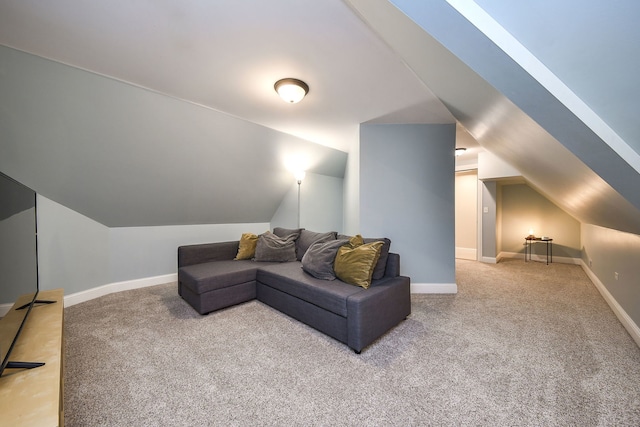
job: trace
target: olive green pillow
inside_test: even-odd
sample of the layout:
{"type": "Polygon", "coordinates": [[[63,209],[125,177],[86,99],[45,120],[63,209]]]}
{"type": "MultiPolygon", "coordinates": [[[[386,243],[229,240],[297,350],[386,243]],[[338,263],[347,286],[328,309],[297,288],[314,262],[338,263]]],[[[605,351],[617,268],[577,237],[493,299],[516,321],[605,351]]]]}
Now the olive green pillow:
{"type": "Polygon", "coordinates": [[[340,280],[353,285],[360,286],[366,289],[370,287],[374,268],[379,258],[382,247],[384,243],[379,241],[364,244],[362,236],[356,235],[345,245],[339,248],[334,263],[334,270],[336,275],[340,280]]]}
{"type": "Polygon", "coordinates": [[[258,236],[252,233],[243,233],[239,242],[239,248],[235,260],[241,260],[252,259],[255,255],[256,245],[258,240],[258,236]]]}

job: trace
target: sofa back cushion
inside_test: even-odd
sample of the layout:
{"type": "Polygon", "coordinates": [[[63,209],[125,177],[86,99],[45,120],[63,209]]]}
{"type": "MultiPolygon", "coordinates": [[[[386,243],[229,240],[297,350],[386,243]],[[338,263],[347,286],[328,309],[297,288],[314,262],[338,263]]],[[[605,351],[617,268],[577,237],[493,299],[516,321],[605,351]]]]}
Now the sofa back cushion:
{"type": "Polygon", "coordinates": [[[280,227],[275,227],[273,230],[273,234],[281,238],[287,238],[294,235],[293,239],[295,240],[299,237],[300,233],[305,228],[289,229],[288,229],[280,227]]]}
{"type": "Polygon", "coordinates": [[[337,232],[325,232],[323,233],[310,231],[308,230],[302,229],[299,236],[296,241],[296,247],[297,259],[301,260],[307,251],[313,243],[323,242],[327,242],[336,240],[337,232]]]}
{"type": "Polygon", "coordinates": [[[285,238],[281,238],[269,231],[267,231],[259,236],[256,244],[255,256],[254,261],[270,261],[281,262],[296,261],[296,253],[295,242],[296,234],[292,234],[285,238]]]}

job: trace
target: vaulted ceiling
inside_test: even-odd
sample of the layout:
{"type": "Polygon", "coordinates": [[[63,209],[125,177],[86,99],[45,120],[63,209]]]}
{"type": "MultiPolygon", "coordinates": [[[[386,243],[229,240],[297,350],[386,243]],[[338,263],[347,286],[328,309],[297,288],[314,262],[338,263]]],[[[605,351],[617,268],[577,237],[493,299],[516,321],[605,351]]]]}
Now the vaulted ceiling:
{"type": "Polygon", "coordinates": [[[335,176],[343,175],[346,153],[357,143],[359,123],[458,123],[483,146],[518,168],[529,183],[581,221],[640,234],[640,144],[636,102],[640,89],[633,81],[640,74],[639,31],[632,18],[640,16],[640,8],[634,0],[584,1],[578,9],[550,0],[517,3],[492,0],[438,0],[423,2],[397,0],[255,1],[211,1],[205,0],[112,2],[5,0],[0,3],[0,96],[0,121],[3,136],[0,168],[51,198],[110,226],[268,221],[291,183],[281,167],[283,153],[297,153],[311,160],[309,171],[335,176]],[[300,104],[289,105],[276,98],[272,83],[283,77],[297,77],[309,83],[310,93],[300,104]],[[21,171],[15,161],[36,165],[28,175],[21,171]]]}

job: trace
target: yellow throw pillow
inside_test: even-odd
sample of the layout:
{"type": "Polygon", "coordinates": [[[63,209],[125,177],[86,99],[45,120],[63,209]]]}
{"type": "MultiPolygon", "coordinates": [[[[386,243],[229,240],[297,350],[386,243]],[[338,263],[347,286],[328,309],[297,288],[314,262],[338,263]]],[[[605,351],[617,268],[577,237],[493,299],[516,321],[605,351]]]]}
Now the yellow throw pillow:
{"type": "Polygon", "coordinates": [[[234,260],[241,260],[252,259],[255,255],[256,245],[258,240],[258,236],[252,233],[243,233],[240,239],[238,253],[234,260]]]}
{"type": "Polygon", "coordinates": [[[349,243],[339,248],[334,263],[334,270],[337,277],[341,280],[347,283],[362,287],[366,289],[371,285],[373,271],[380,256],[381,250],[384,243],[380,241],[364,244],[362,237],[358,235],[350,239],[349,243]]]}

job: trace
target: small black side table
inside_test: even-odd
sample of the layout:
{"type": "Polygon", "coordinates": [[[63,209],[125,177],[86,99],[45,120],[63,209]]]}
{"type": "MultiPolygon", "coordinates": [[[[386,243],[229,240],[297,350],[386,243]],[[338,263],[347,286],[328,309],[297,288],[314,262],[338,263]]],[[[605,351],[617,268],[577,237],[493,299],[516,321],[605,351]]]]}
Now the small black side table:
{"type": "Polygon", "coordinates": [[[553,239],[548,237],[542,237],[527,236],[525,239],[525,262],[527,262],[527,254],[528,256],[528,260],[531,260],[532,249],[533,243],[540,242],[546,244],[546,265],[553,262],[552,247],[552,243],[553,239]]]}

